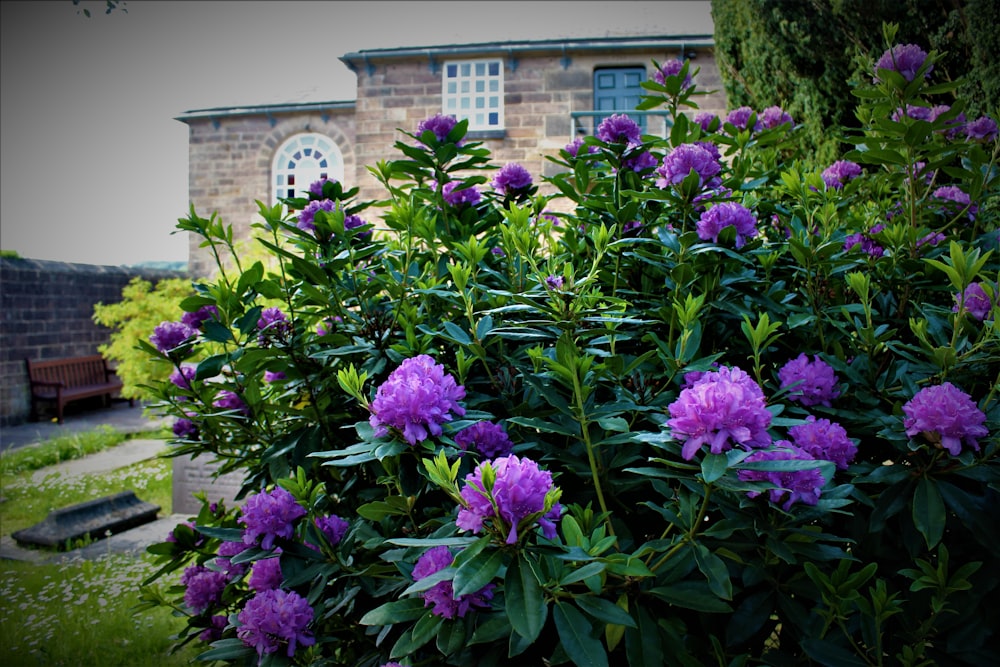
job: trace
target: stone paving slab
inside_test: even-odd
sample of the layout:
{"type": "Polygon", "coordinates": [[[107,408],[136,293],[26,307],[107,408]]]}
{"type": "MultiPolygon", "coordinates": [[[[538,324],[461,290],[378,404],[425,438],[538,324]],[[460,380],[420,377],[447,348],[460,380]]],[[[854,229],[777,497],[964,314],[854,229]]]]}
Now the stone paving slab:
{"type": "Polygon", "coordinates": [[[133,439],[111,448],[80,458],[41,468],[33,473],[32,480],[37,484],[53,474],[68,477],[109,472],[116,469],[154,458],[167,450],[168,446],[164,440],[150,439],[133,439]]]}

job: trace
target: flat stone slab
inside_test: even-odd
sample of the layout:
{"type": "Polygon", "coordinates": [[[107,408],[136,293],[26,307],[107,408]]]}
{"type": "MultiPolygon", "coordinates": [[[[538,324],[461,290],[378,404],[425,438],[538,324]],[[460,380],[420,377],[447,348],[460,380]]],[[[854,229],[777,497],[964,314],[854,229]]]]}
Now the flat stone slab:
{"type": "Polygon", "coordinates": [[[12,533],[11,537],[20,545],[39,546],[64,550],[71,541],[87,538],[98,540],[110,534],[116,534],[156,520],[160,507],[139,499],[132,490],[51,511],[44,521],[28,528],[12,533]]]}

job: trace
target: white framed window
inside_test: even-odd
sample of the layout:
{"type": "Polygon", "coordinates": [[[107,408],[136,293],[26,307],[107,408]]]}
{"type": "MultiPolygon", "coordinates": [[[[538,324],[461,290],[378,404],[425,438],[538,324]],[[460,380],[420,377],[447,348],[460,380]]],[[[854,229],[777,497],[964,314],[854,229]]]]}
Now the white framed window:
{"type": "Polygon", "coordinates": [[[442,101],[443,113],[454,117],[459,120],[469,119],[469,131],[499,130],[504,128],[504,86],[503,77],[504,67],[501,59],[481,59],[475,60],[448,61],[444,63],[442,81],[442,101]]]}
{"type": "Polygon", "coordinates": [[[332,139],[324,135],[316,133],[294,135],[280,146],[275,156],[272,168],[272,183],[275,201],[280,198],[307,197],[309,185],[322,178],[330,178],[342,182],[344,178],[344,165],[340,150],[332,139]]]}

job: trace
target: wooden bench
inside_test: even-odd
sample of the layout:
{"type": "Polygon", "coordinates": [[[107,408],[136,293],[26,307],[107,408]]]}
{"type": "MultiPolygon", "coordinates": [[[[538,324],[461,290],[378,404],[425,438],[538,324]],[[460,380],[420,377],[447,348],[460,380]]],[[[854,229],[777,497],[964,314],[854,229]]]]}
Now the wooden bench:
{"type": "MultiPolygon", "coordinates": [[[[38,420],[37,402],[45,400],[55,402],[58,422],[62,424],[64,408],[69,402],[96,396],[104,396],[107,405],[113,394],[121,390],[122,383],[113,370],[108,367],[105,359],[100,355],[87,356],[39,361],[25,360],[31,386],[31,420],[38,420]]],[[[129,399],[130,406],[134,405],[134,401],[129,399]]]]}

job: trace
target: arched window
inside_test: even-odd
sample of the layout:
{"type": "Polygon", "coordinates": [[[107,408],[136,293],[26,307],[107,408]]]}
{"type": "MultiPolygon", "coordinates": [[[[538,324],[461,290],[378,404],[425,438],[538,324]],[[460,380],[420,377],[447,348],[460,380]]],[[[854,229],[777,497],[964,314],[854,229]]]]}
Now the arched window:
{"type": "Polygon", "coordinates": [[[344,166],[340,151],[334,142],[327,136],[315,133],[294,135],[278,149],[273,163],[272,176],[274,199],[307,196],[309,185],[320,178],[331,178],[342,182],[344,178],[344,166]]]}

